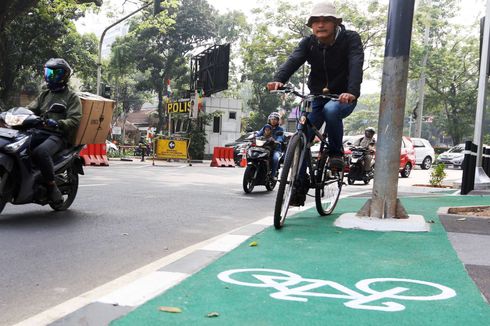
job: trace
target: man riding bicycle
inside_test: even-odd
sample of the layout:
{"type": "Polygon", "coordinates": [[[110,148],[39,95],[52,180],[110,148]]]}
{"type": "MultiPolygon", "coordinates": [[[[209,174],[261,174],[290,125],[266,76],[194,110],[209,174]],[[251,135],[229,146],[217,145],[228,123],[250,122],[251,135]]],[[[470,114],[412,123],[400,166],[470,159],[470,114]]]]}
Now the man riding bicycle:
{"type": "MultiPolygon", "coordinates": [[[[331,3],[323,1],[314,5],[306,25],[312,29],[312,35],[303,38],[285,63],[280,66],[274,77],[274,81],[267,84],[268,91],[276,90],[283,86],[296,71],[306,62],[310,63],[311,69],[308,80],[308,84],[311,94],[319,95],[324,94],[339,94],[338,101],[330,101],[324,98],[316,98],[312,104],[312,111],[308,116],[308,120],[319,129],[325,121],[330,147],[330,167],[342,170],[344,166],[342,141],[343,133],[343,119],[350,115],[357,104],[357,100],[360,95],[360,86],[362,81],[364,54],[363,48],[359,34],[354,31],[346,30],[341,17],[337,14],[335,6],[331,3]]],[[[290,205],[298,206],[303,205],[305,196],[300,200],[296,200],[290,205]]],[[[315,135],[311,131],[307,134],[310,141],[315,135]]],[[[308,191],[308,187],[303,187],[303,191],[308,191]]]]}
{"type": "Polygon", "coordinates": [[[277,176],[276,176],[282,152],[282,143],[284,142],[283,129],[279,124],[280,116],[278,112],[272,112],[268,117],[268,123],[258,132],[257,132],[256,136],[266,136],[266,129],[270,127],[271,136],[277,143],[274,148],[272,155],[272,165],[271,174],[274,180],[277,180],[277,176]]]}

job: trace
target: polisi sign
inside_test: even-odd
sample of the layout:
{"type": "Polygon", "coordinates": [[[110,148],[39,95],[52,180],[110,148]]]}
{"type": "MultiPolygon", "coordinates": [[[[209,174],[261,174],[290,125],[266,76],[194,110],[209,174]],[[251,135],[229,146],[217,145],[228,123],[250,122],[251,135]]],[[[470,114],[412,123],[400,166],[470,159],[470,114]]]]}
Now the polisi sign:
{"type": "Polygon", "coordinates": [[[192,103],[193,102],[189,99],[185,99],[187,100],[181,100],[173,102],[168,102],[167,105],[167,109],[168,113],[189,113],[191,109],[192,103]]]}

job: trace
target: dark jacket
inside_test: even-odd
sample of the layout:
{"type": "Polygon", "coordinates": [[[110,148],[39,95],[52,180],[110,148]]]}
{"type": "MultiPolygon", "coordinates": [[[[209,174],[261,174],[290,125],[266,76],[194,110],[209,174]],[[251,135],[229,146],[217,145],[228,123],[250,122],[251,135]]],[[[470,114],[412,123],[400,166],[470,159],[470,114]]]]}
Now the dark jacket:
{"type": "Polygon", "coordinates": [[[285,63],[280,66],[273,80],[278,81],[282,83],[286,83],[293,73],[301,67],[306,61],[311,65],[311,71],[308,80],[308,86],[312,94],[322,94],[323,88],[327,87],[332,94],[350,93],[358,98],[360,95],[360,86],[362,81],[364,56],[363,47],[359,34],[354,31],[346,30],[344,26],[340,25],[340,31],[333,45],[329,46],[320,43],[317,38],[313,35],[303,38],[285,63]]]}
{"type": "Polygon", "coordinates": [[[76,135],[80,122],[82,114],[82,107],[80,98],[72,91],[67,87],[63,90],[58,92],[54,92],[47,90],[42,91],[36,99],[26,107],[31,110],[36,114],[48,119],[52,119],[57,121],[59,125],[59,130],[65,140],[68,144],[73,144],[75,140],[76,135]],[[66,108],[63,110],[57,110],[57,112],[47,112],[53,104],[60,104],[66,108]]]}

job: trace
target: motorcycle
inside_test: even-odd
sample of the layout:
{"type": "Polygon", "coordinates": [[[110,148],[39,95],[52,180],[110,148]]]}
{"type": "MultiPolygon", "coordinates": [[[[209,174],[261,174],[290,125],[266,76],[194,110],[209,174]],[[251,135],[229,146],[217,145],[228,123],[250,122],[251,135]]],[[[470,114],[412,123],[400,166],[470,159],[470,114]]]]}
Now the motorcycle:
{"type": "MultiPolygon", "coordinates": [[[[247,166],[244,173],[243,180],[243,189],[245,193],[251,193],[256,185],[264,185],[268,191],[272,191],[277,183],[278,170],[275,177],[271,175],[272,161],[272,154],[277,142],[270,138],[265,139],[261,137],[257,138],[250,136],[251,142],[247,150],[246,156],[247,162],[247,166]]],[[[282,160],[282,155],[279,163],[279,167],[282,160]]]]}
{"type": "Polygon", "coordinates": [[[48,204],[54,211],[63,211],[69,208],[75,199],[78,190],[79,174],[83,175],[83,163],[79,155],[84,145],[80,145],[60,151],[53,159],[55,175],[55,181],[62,195],[62,201],[54,203],[49,201],[47,188],[40,171],[30,158],[30,145],[34,134],[47,131],[42,130],[44,119],[36,115],[31,111],[21,106],[0,114],[0,214],[8,202],[17,205],[32,203],[43,205],[48,204]]]}
{"type": "Polygon", "coordinates": [[[356,180],[362,181],[367,185],[374,176],[374,163],[370,171],[365,171],[365,166],[364,168],[365,161],[364,159],[366,155],[375,153],[374,151],[364,147],[360,146],[355,146],[350,148],[352,153],[349,160],[349,171],[347,176],[348,184],[350,185],[354,184],[356,180]]]}

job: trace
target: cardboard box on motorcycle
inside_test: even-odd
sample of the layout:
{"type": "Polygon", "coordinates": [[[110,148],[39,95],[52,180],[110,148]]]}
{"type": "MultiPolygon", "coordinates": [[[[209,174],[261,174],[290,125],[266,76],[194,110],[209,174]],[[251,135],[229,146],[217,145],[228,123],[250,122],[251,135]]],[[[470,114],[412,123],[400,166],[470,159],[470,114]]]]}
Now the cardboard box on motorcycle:
{"type": "Polygon", "coordinates": [[[77,93],[81,100],[82,106],[82,118],[77,133],[75,144],[105,144],[106,139],[109,132],[112,119],[112,116],[115,105],[115,101],[90,93],[82,92],[84,93],[77,93]]]}

